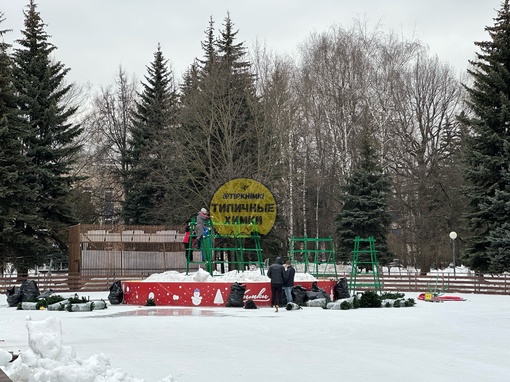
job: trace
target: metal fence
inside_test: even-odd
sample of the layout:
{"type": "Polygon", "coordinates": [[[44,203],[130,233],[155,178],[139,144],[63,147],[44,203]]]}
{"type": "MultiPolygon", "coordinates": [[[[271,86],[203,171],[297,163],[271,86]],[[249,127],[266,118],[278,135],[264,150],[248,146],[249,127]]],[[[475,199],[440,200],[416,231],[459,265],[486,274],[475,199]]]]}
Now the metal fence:
{"type": "MultiPolygon", "coordinates": [[[[510,295],[510,275],[506,274],[500,275],[486,275],[482,276],[472,275],[462,275],[423,276],[416,274],[400,275],[383,275],[381,279],[383,292],[427,292],[435,289],[439,291],[443,290],[447,293],[456,293],[495,294],[510,295]]],[[[126,269],[126,273],[113,273],[105,275],[106,269],[95,275],[65,274],[40,274],[27,277],[36,282],[41,293],[49,288],[56,292],[62,292],[79,291],[83,292],[92,291],[108,291],[112,283],[117,280],[143,280],[153,273],[158,273],[148,269],[139,270],[126,269]]],[[[0,292],[5,293],[8,289],[21,285],[24,279],[19,279],[15,276],[2,276],[0,280],[0,292]]],[[[367,275],[357,276],[357,282],[363,283],[371,280],[373,276],[367,275]]],[[[360,286],[356,291],[362,291],[370,288],[360,286]]],[[[344,277],[349,278],[349,274],[338,274],[339,278],[344,277]]],[[[297,286],[300,281],[296,281],[297,286]]]]}

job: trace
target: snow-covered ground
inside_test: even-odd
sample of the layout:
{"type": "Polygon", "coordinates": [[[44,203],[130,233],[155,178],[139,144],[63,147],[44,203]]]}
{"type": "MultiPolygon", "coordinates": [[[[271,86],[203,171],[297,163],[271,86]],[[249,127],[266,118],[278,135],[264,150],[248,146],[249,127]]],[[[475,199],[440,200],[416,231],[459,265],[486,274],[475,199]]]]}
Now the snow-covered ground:
{"type": "MultiPolygon", "coordinates": [[[[510,296],[478,295],[467,294],[464,301],[437,303],[419,301],[413,308],[360,309],[344,311],[307,307],[300,310],[274,312],[272,308],[249,310],[238,308],[188,308],[109,305],[108,309],[89,312],[47,311],[25,311],[7,307],[5,296],[0,297],[0,350],[0,364],[5,372],[20,381],[58,381],[62,382],[117,381],[166,381],[191,382],[213,381],[232,382],[345,380],[391,382],[396,381],[507,381],[510,375],[509,351],[510,335],[510,296]],[[9,351],[22,354],[16,361],[8,363],[9,351]]],[[[108,292],[86,293],[92,299],[107,299],[108,292]]],[[[406,298],[417,298],[418,293],[406,293],[406,298]]]]}
{"type": "MultiPolygon", "coordinates": [[[[223,274],[217,273],[213,276],[200,267],[197,272],[191,272],[187,275],[176,271],[169,271],[153,274],[142,281],[150,282],[173,281],[206,282],[228,282],[267,281],[271,280],[266,276],[261,274],[260,270],[256,269],[242,272],[234,271],[227,272],[223,274]]],[[[415,274],[420,272],[414,268],[382,267],[383,274],[415,274]]],[[[313,281],[317,279],[309,273],[304,273],[303,265],[296,265],[296,281],[313,281]]],[[[447,268],[442,270],[433,269],[428,273],[429,275],[446,274],[453,274],[453,268],[447,268]]],[[[337,274],[349,274],[352,268],[347,265],[337,265],[337,274]]],[[[472,273],[469,269],[463,266],[456,266],[456,275],[467,275],[472,273]]],[[[321,265],[319,268],[319,274],[326,273],[327,270],[331,271],[332,265],[325,266],[321,265]]]]}

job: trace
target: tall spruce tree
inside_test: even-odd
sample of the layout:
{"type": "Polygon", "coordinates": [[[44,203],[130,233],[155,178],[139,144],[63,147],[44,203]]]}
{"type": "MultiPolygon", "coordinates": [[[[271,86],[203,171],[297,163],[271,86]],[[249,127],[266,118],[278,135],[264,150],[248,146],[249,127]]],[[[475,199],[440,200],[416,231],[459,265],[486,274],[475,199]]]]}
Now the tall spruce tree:
{"type": "Polygon", "coordinates": [[[168,223],[168,220],[172,215],[165,201],[170,195],[168,184],[173,175],[169,171],[172,160],[166,157],[174,151],[169,149],[169,144],[175,134],[175,128],[177,108],[177,97],[172,74],[169,70],[167,61],[162,54],[159,44],[154,56],[154,61],[147,67],[148,73],[145,77],[146,82],[142,83],[143,89],[136,104],[136,110],[133,115],[133,127],[131,133],[129,160],[130,169],[127,178],[127,192],[123,208],[124,220],[132,224],[159,224],[168,223]]]}
{"type": "Polygon", "coordinates": [[[15,264],[21,274],[31,267],[42,263],[55,252],[67,250],[67,227],[76,222],[66,201],[76,178],[71,174],[75,155],[80,148],[75,142],[81,131],[80,126],[68,122],[77,109],[69,106],[68,94],[72,85],[66,85],[64,79],[68,71],[61,62],[53,62],[51,56],[56,48],[50,42],[35,2],[31,0],[24,14],[25,16],[22,38],[16,41],[21,46],[13,51],[13,81],[17,99],[17,105],[23,124],[20,136],[22,153],[28,164],[26,170],[22,172],[22,184],[31,190],[31,198],[23,203],[22,213],[17,216],[14,224],[18,232],[17,260],[15,264]]]}
{"type": "Polygon", "coordinates": [[[346,184],[343,188],[343,208],[335,220],[338,239],[338,252],[344,261],[350,260],[353,247],[354,239],[357,235],[362,238],[374,237],[379,262],[385,264],[389,257],[387,242],[387,236],[390,220],[387,204],[390,190],[390,182],[379,164],[375,143],[369,129],[365,128],[360,137],[360,149],[359,160],[354,165],[354,169],[347,179],[346,184]]]}
{"type": "Polygon", "coordinates": [[[247,177],[266,182],[269,163],[265,154],[270,148],[266,142],[271,136],[262,130],[264,126],[261,120],[260,104],[255,92],[254,80],[244,44],[236,42],[238,31],[234,30],[231,18],[228,14],[218,37],[214,39],[214,24],[211,20],[205,32],[206,38],[202,43],[204,57],[187,75],[182,89],[179,134],[182,152],[183,167],[186,171],[188,194],[192,199],[191,209],[195,211],[208,202],[216,189],[228,180],[238,177],[247,177]]]}
{"type": "Polygon", "coordinates": [[[471,212],[466,215],[471,234],[466,240],[464,263],[474,270],[496,272],[510,271],[510,13],[509,0],[505,0],[497,14],[494,25],[484,28],[489,32],[490,41],[474,42],[481,52],[476,54],[476,59],[470,62],[472,66],[468,73],[473,77],[473,84],[467,88],[469,98],[468,103],[473,113],[472,117],[461,117],[461,121],[471,128],[471,133],[467,138],[465,177],[470,185],[465,189],[470,202],[471,212]]]}
{"type": "Polygon", "coordinates": [[[257,132],[265,125],[260,120],[259,100],[255,93],[254,76],[251,72],[251,63],[247,60],[247,52],[242,42],[236,43],[238,30],[234,30],[234,25],[228,12],[216,44],[219,60],[219,73],[223,80],[222,96],[235,113],[235,117],[220,128],[218,137],[221,141],[232,136],[236,146],[229,159],[235,162],[249,161],[254,165],[250,170],[255,175],[261,162],[257,155],[267,158],[262,151],[267,147],[261,143],[267,136],[258,136],[257,132]]]}
{"type": "Polygon", "coordinates": [[[214,21],[210,18],[208,26],[205,31],[206,39],[200,43],[204,53],[203,59],[196,59],[184,76],[180,89],[180,102],[178,132],[180,148],[177,152],[179,156],[179,166],[182,170],[181,177],[178,187],[182,187],[182,191],[176,188],[176,193],[186,195],[188,199],[182,203],[181,215],[185,216],[198,210],[207,203],[212,195],[212,191],[210,187],[210,181],[214,176],[214,158],[212,154],[212,141],[216,127],[214,116],[222,109],[215,106],[215,100],[219,99],[217,88],[221,82],[217,73],[218,69],[218,56],[215,44],[215,34],[214,21]]]}
{"type": "Polygon", "coordinates": [[[215,45],[215,34],[214,21],[211,16],[210,18],[208,27],[205,32],[206,34],[206,39],[201,42],[201,46],[204,51],[204,58],[197,60],[202,70],[203,75],[207,74],[211,74],[214,68],[217,61],[218,55],[215,45]]]}
{"type": "MultiPolygon", "coordinates": [[[[12,63],[8,55],[9,45],[0,40],[0,271],[8,263],[13,263],[16,257],[15,246],[15,227],[14,223],[22,205],[20,201],[26,199],[27,191],[20,179],[20,170],[26,168],[25,158],[21,155],[20,134],[20,122],[17,116],[16,100],[12,80],[12,63]]],[[[8,30],[0,30],[0,38],[5,34],[8,30]]],[[[0,25],[4,20],[3,13],[0,13],[0,25]]]]}

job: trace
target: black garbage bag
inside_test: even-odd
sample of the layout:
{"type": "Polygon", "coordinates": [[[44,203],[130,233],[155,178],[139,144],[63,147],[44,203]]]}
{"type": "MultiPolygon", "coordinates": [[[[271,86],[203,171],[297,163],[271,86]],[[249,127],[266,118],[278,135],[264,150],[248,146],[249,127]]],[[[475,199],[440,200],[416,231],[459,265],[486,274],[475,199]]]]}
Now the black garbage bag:
{"type": "Polygon", "coordinates": [[[248,299],[245,304],[244,307],[246,309],[257,309],[257,307],[255,303],[252,299],[248,299]]]}
{"type": "Polygon", "coordinates": [[[306,293],[308,300],[313,300],[323,298],[321,299],[326,299],[328,302],[330,299],[330,297],[326,291],[318,286],[317,282],[313,282],[311,288],[311,290],[306,292],[306,293]]]}
{"type": "Polygon", "coordinates": [[[231,286],[231,290],[229,296],[227,300],[226,307],[243,307],[244,305],[244,295],[246,288],[247,287],[236,282],[231,286]]]}
{"type": "Polygon", "coordinates": [[[294,297],[294,301],[293,302],[299,305],[304,305],[308,299],[307,294],[307,290],[303,287],[300,285],[296,285],[298,286],[294,286],[292,292],[294,297]]]}
{"type": "Polygon", "coordinates": [[[114,305],[119,304],[121,304],[123,300],[123,292],[120,280],[116,280],[110,287],[110,292],[108,296],[108,299],[110,303],[114,305]]]}
{"type": "Polygon", "coordinates": [[[25,280],[22,284],[20,288],[20,289],[22,296],[22,302],[32,302],[37,300],[37,298],[40,294],[39,290],[35,281],[33,280],[25,280]]]}
{"type": "Polygon", "coordinates": [[[330,297],[324,289],[320,288],[319,289],[321,290],[317,291],[308,291],[306,292],[307,300],[324,299],[326,299],[328,302],[330,299],[330,297]]]}
{"type": "Polygon", "coordinates": [[[337,283],[334,288],[334,296],[336,300],[340,299],[349,298],[350,296],[348,288],[347,278],[343,277],[337,283]]]}
{"type": "Polygon", "coordinates": [[[22,302],[22,296],[23,298],[21,291],[19,287],[14,286],[11,288],[6,289],[7,301],[9,307],[15,307],[19,304],[18,303],[22,302]]]}

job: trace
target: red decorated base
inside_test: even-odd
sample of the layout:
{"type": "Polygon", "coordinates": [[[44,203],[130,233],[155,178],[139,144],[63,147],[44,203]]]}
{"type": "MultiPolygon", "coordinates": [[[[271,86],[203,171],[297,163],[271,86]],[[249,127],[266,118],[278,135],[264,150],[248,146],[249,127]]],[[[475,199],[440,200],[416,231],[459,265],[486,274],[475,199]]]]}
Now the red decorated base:
{"type": "MultiPolygon", "coordinates": [[[[215,306],[222,307],[226,306],[232,284],[232,282],[180,282],[176,281],[160,282],[126,281],[122,281],[122,287],[124,296],[123,303],[130,305],[145,305],[148,299],[153,299],[157,306],[213,307],[215,306]]],[[[258,307],[271,305],[271,293],[270,282],[254,282],[241,283],[247,287],[244,296],[244,301],[250,299],[254,301],[258,307]]],[[[317,281],[317,285],[328,293],[333,298],[333,291],[336,281],[317,281]]],[[[308,290],[311,288],[313,281],[301,281],[294,284],[299,285],[308,290]]]]}

